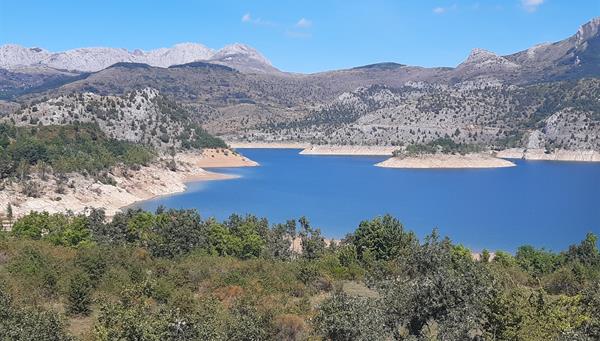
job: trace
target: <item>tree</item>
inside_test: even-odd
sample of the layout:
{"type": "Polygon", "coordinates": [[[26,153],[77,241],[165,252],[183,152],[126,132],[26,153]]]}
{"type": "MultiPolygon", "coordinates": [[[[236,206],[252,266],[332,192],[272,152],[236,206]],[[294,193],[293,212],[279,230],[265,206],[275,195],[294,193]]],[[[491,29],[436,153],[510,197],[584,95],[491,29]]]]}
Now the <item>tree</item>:
{"type": "Polygon", "coordinates": [[[395,271],[380,283],[387,306],[386,316],[390,316],[388,324],[396,330],[408,335],[418,336],[424,333],[431,333],[433,327],[448,340],[470,340],[484,330],[487,318],[487,303],[493,296],[493,284],[489,275],[481,264],[473,261],[470,257],[456,257],[453,246],[448,239],[440,240],[436,230],[425,238],[425,243],[417,247],[401,264],[403,276],[398,276],[395,271]]]}
{"type": "Polygon", "coordinates": [[[535,276],[540,276],[551,272],[557,269],[560,264],[560,260],[558,255],[544,249],[537,249],[529,245],[518,247],[515,258],[518,264],[526,271],[535,276]]]}
{"type": "Polygon", "coordinates": [[[305,217],[301,217],[299,220],[301,226],[301,230],[299,233],[301,239],[302,247],[302,257],[309,259],[313,259],[317,258],[324,252],[325,248],[325,243],[324,239],[321,235],[320,229],[313,229],[310,225],[308,219],[305,217]]]}
{"type": "Polygon", "coordinates": [[[39,212],[31,212],[31,213],[22,217],[15,222],[12,228],[12,233],[17,236],[24,237],[32,239],[41,239],[43,233],[48,233],[50,229],[50,218],[48,212],[37,213],[39,212]]]}
{"type": "Polygon", "coordinates": [[[174,257],[185,254],[198,247],[206,247],[206,234],[207,224],[203,224],[197,211],[193,210],[170,210],[157,216],[148,241],[148,247],[154,256],[163,257],[174,257]]]}
{"type": "Polygon", "coordinates": [[[71,279],[69,286],[67,312],[72,315],[88,315],[90,311],[92,287],[90,279],[85,273],[79,272],[71,279]]]}
{"type": "Polygon", "coordinates": [[[362,260],[366,252],[376,260],[383,260],[394,259],[403,254],[407,254],[411,248],[415,246],[417,240],[415,235],[411,232],[405,232],[402,224],[395,218],[390,215],[375,218],[371,220],[362,221],[350,239],[356,247],[358,258],[362,260]]]}
{"type": "Polygon", "coordinates": [[[598,238],[593,232],[589,232],[584,240],[578,245],[574,245],[570,246],[566,254],[567,261],[571,262],[576,261],[588,266],[600,264],[600,254],[597,243],[598,238]]]}
{"type": "Polygon", "coordinates": [[[288,260],[292,258],[291,244],[296,236],[296,220],[289,220],[284,224],[276,224],[269,232],[266,247],[266,252],[269,257],[277,259],[288,260]]]}

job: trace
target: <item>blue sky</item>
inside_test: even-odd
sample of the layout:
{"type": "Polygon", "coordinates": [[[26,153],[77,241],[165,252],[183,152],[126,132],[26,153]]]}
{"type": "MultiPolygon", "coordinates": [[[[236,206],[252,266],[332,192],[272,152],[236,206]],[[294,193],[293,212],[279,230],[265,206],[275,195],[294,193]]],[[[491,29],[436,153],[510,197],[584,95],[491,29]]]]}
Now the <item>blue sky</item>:
{"type": "Polygon", "coordinates": [[[102,46],[149,49],[170,46],[179,42],[199,42],[215,49],[237,41],[258,48],[277,67],[285,71],[311,72],[350,67],[386,61],[425,66],[454,66],[464,60],[471,49],[477,47],[488,49],[500,54],[512,53],[538,43],[563,39],[575,33],[579,26],[600,14],[600,0],[460,0],[455,1],[433,0],[396,1],[390,0],[354,1],[350,0],[288,1],[227,0],[207,1],[76,0],[66,1],[0,0],[0,44],[14,43],[26,46],[37,46],[56,51],[79,47],[102,46]]]}

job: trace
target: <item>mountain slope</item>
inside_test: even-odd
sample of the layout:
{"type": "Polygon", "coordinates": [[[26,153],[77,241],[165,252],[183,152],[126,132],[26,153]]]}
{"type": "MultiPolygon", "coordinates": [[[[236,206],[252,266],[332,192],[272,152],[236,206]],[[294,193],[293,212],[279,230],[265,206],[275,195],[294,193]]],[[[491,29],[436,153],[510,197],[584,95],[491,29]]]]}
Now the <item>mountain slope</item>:
{"type": "Polygon", "coordinates": [[[242,130],[243,140],[260,141],[308,141],[319,144],[354,145],[398,145],[428,143],[441,138],[449,138],[458,143],[473,144],[496,148],[521,147],[576,150],[600,150],[600,79],[565,81],[526,86],[502,85],[473,88],[469,82],[450,86],[414,84],[398,88],[373,86],[342,94],[335,100],[314,110],[304,118],[281,124],[273,124],[242,130]]]}
{"type": "Polygon", "coordinates": [[[189,112],[180,106],[161,95],[155,89],[147,88],[142,90],[131,92],[122,96],[103,96],[91,93],[83,93],[60,96],[37,103],[32,104],[13,113],[7,117],[18,126],[31,126],[70,125],[84,123],[90,123],[97,124],[106,135],[114,139],[138,143],[162,150],[213,147],[223,148],[227,146],[221,140],[214,138],[208,134],[191,120],[189,112]]]}

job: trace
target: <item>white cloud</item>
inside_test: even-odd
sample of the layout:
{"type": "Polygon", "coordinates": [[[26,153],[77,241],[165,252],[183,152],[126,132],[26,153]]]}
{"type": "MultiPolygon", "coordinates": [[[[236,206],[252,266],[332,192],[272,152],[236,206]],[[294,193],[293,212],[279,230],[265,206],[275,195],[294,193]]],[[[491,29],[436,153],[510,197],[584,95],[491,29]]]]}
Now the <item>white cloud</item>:
{"type": "Polygon", "coordinates": [[[295,26],[299,28],[308,28],[312,26],[312,21],[309,20],[305,18],[301,18],[296,24],[295,26]]]}
{"type": "Polygon", "coordinates": [[[433,13],[438,14],[442,14],[446,12],[447,10],[446,8],[442,7],[436,7],[434,8],[433,9],[433,13]]]}
{"type": "Polygon", "coordinates": [[[264,26],[277,26],[275,23],[270,21],[264,20],[260,18],[255,18],[249,13],[247,13],[242,16],[241,21],[241,22],[249,24],[264,26]]]}
{"type": "Polygon", "coordinates": [[[432,9],[432,12],[435,14],[440,15],[446,13],[450,11],[453,11],[458,9],[458,6],[455,4],[452,5],[447,7],[436,7],[432,9]]]}
{"type": "Polygon", "coordinates": [[[521,3],[524,9],[529,12],[535,12],[539,6],[543,4],[546,1],[544,0],[521,0],[521,3]]]}

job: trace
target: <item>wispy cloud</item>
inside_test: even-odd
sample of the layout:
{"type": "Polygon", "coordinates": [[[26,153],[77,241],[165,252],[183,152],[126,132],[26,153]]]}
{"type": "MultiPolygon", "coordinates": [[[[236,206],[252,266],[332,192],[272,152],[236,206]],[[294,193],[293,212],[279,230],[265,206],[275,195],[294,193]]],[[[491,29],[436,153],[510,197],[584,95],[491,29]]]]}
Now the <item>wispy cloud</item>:
{"type": "Polygon", "coordinates": [[[546,1],[544,0],[521,0],[521,3],[524,9],[529,12],[535,12],[538,8],[541,5],[546,1]]]}
{"type": "Polygon", "coordinates": [[[276,23],[270,21],[264,20],[261,18],[254,18],[250,13],[246,13],[242,16],[241,21],[243,23],[256,25],[263,26],[277,26],[276,23]]]}
{"type": "Polygon", "coordinates": [[[296,24],[295,26],[299,28],[310,28],[312,25],[312,21],[305,18],[301,18],[296,24]]]}
{"type": "Polygon", "coordinates": [[[432,9],[433,13],[438,14],[442,14],[446,12],[447,10],[446,8],[442,7],[436,7],[432,9]]]}
{"type": "Polygon", "coordinates": [[[448,12],[448,11],[457,9],[457,5],[455,3],[454,5],[446,7],[436,7],[432,9],[432,12],[435,14],[440,15],[448,12]]]}
{"type": "Polygon", "coordinates": [[[306,39],[312,37],[312,33],[310,29],[314,23],[312,21],[306,18],[302,17],[296,22],[280,24],[276,22],[265,20],[259,17],[254,17],[251,13],[247,12],[241,18],[241,22],[248,25],[255,26],[263,26],[271,28],[277,31],[281,30],[280,32],[291,38],[297,38],[306,39]]]}

